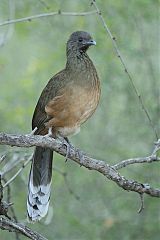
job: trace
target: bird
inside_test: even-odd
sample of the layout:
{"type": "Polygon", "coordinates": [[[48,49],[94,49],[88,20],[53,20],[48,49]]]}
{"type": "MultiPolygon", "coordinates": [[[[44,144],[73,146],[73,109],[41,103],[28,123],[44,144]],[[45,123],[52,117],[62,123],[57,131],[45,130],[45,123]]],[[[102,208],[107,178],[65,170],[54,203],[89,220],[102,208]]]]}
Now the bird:
{"type": "MultiPolygon", "coordinates": [[[[53,137],[68,140],[69,136],[79,133],[81,125],[94,113],[98,105],[101,91],[99,78],[95,67],[87,52],[90,46],[96,45],[96,43],[88,32],[84,31],[75,31],[70,36],[66,46],[66,63],[65,68],[51,78],[42,92],[35,108],[32,120],[32,129],[35,130],[34,135],[46,135],[49,133],[53,137]]],[[[29,220],[32,222],[38,221],[47,214],[50,200],[52,176],[52,168],[53,150],[42,147],[36,147],[34,151],[29,177],[28,186],[27,211],[29,220]]]]}

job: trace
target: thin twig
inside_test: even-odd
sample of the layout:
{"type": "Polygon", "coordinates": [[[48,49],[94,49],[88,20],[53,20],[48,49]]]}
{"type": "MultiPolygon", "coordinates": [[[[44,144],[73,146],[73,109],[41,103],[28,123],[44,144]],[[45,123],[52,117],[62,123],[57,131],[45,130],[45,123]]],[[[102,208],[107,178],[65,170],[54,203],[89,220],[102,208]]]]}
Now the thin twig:
{"type": "Polygon", "coordinates": [[[3,188],[4,188],[10,184],[21,172],[31,160],[32,158],[32,156],[29,158],[28,159],[22,166],[13,176],[13,177],[8,180],[3,186],[3,188]]]}
{"type": "MultiPolygon", "coordinates": [[[[8,39],[11,37],[14,30],[14,25],[9,25],[7,29],[4,29],[4,33],[2,35],[0,39],[0,47],[4,46],[8,39]]],[[[13,0],[8,0],[8,12],[9,10],[8,22],[11,18],[12,20],[15,16],[15,1],[13,0]]]]}
{"type": "Polygon", "coordinates": [[[48,11],[50,8],[50,6],[43,0],[39,0],[39,1],[48,11]]]}
{"type": "MultiPolygon", "coordinates": [[[[7,185],[7,202],[10,203],[11,203],[11,189],[10,185],[7,185]]],[[[13,205],[10,205],[9,209],[10,209],[12,216],[15,222],[18,222],[18,220],[15,213],[13,205]]],[[[15,234],[16,240],[20,240],[19,235],[18,231],[17,233],[16,231],[15,234]]],[[[6,184],[7,181],[3,176],[3,180],[6,184]]]]}
{"type": "Polygon", "coordinates": [[[7,155],[2,155],[0,158],[0,164],[5,160],[6,156],[7,155]]]}
{"type": "Polygon", "coordinates": [[[140,207],[138,211],[138,213],[141,213],[144,209],[144,195],[145,194],[141,193],[139,194],[141,203],[140,207]]]}
{"type": "Polygon", "coordinates": [[[159,138],[157,142],[155,142],[155,147],[152,153],[152,157],[153,156],[160,150],[160,140],[159,138]]]}
{"type": "Polygon", "coordinates": [[[6,163],[1,170],[1,174],[2,178],[9,172],[13,170],[13,169],[17,167],[17,166],[20,162],[24,162],[25,160],[23,159],[25,158],[16,153],[14,153],[10,161],[6,162],[6,163]]]}
{"type": "Polygon", "coordinates": [[[132,164],[143,163],[147,163],[156,162],[160,161],[160,158],[154,155],[155,156],[150,155],[152,156],[144,157],[135,158],[124,160],[112,166],[114,168],[117,170],[118,170],[132,164]]]}
{"type": "Polygon", "coordinates": [[[81,12],[62,12],[60,9],[59,11],[47,13],[42,13],[35,15],[22,18],[10,20],[5,21],[1,23],[0,22],[0,26],[4,26],[9,24],[20,23],[18,22],[32,21],[30,20],[41,18],[54,16],[58,15],[69,16],[83,16],[92,15],[97,13],[97,11],[81,12]]]}
{"type": "MultiPolygon", "coordinates": [[[[7,196],[8,194],[7,198],[7,202],[10,203],[11,203],[11,188],[9,184],[7,187],[7,193],[8,191],[7,196]]],[[[11,205],[10,208],[10,210],[12,214],[12,216],[16,223],[17,221],[18,223],[18,219],[15,213],[13,205],[11,205]]]]}
{"type": "Polygon", "coordinates": [[[32,133],[28,133],[31,135],[35,135],[34,134],[38,128],[36,126],[31,132],[32,133]]]}
{"type": "Polygon", "coordinates": [[[125,62],[122,56],[122,55],[119,50],[116,41],[116,39],[112,34],[109,28],[104,19],[100,10],[97,5],[96,0],[91,0],[91,5],[93,5],[96,10],[100,20],[101,21],[104,28],[109,35],[111,39],[113,45],[118,58],[120,59],[120,61],[124,68],[125,72],[127,75],[130,81],[135,93],[144,112],[147,118],[154,133],[157,140],[159,139],[158,134],[156,129],[153,123],[149,113],[145,105],[141,95],[140,94],[135,84],[131,75],[128,70],[125,62]]]}
{"type": "Polygon", "coordinates": [[[0,177],[0,215],[3,215],[9,219],[11,219],[9,215],[8,214],[8,210],[9,208],[12,204],[5,201],[3,201],[3,188],[1,178],[1,174],[0,177]]]}
{"type": "Polygon", "coordinates": [[[69,193],[72,195],[73,195],[76,200],[80,200],[80,197],[73,191],[69,185],[68,178],[67,177],[67,173],[66,172],[62,172],[61,170],[56,167],[54,167],[55,172],[56,171],[63,176],[64,181],[69,193]]]}

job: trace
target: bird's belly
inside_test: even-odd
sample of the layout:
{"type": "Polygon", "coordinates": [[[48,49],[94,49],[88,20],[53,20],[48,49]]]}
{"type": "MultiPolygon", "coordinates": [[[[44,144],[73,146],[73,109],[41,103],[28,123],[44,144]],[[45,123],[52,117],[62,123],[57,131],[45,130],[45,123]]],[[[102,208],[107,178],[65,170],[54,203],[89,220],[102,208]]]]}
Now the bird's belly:
{"type": "MultiPolygon", "coordinates": [[[[77,102],[73,102],[75,103],[63,112],[65,112],[69,113],[64,120],[64,126],[62,127],[58,127],[57,130],[60,135],[64,137],[75,135],[80,132],[80,127],[94,112],[97,106],[97,105],[94,100],[90,100],[87,102],[82,101],[79,99],[81,101],[77,102]]],[[[61,116],[63,119],[63,113],[62,111],[61,116]]]]}
{"type": "Polygon", "coordinates": [[[97,107],[98,103],[96,100],[97,99],[92,98],[91,99],[87,99],[85,103],[79,106],[79,117],[78,121],[80,125],[82,124],[93,114],[97,107]]]}
{"type": "Polygon", "coordinates": [[[74,125],[76,126],[72,126],[68,127],[70,126],[66,127],[59,127],[58,126],[57,131],[60,136],[66,137],[75,135],[79,133],[80,131],[80,126],[74,125]]]}
{"type": "Polygon", "coordinates": [[[81,125],[83,123],[93,114],[97,107],[99,100],[99,95],[95,89],[92,89],[92,88],[88,90],[80,88],[76,92],[75,97],[73,94],[72,99],[74,100],[70,101],[69,107],[71,114],[77,123],[79,125],[81,125]]]}
{"type": "Polygon", "coordinates": [[[53,117],[48,123],[48,127],[53,127],[60,135],[64,137],[77,134],[80,130],[80,126],[93,114],[97,107],[99,100],[99,95],[95,89],[90,89],[88,92],[88,89],[79,88],[75,88],[71,90],[67,92],[66,92],[49,103],[47,107],[46,106],[46,111],[49,115],[53,117]]]}

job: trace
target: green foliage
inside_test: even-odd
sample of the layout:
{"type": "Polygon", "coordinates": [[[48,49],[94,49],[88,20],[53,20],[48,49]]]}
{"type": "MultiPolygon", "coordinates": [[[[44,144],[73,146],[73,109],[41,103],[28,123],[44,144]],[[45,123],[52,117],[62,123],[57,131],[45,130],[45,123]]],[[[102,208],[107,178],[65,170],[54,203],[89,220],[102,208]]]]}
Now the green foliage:
{"type": "MultiPolygon", "coordinates": [[[[92,118],[83,126],[80,134],[70,139],[74,144],[96,158],[102,159],[111,164],[132,157],[148,155],[152,149],[155,138],[154,134],[139,103],[127,76],[115,53],[110,39],[96,15],[92,15],[84,17],[75,17],[57,16],[39,19],[29,22],[25,22],[0,28],[0,41],[6,32],[11,31],[0,50],[0,131],[11,133],[27,133],[31,131],[31,118],[37,100],[42,90],[49,78],[65,66],[65,44],[69,36],[73,31],[81,29],[91,32],[98,45],[88,51],[95,64],[101,79],[102,93],[100,104],[98,109],[92,118]]],[[[159,200],[145,196],[145,211],[141,214],[137,213],[140,203],[138,194],[125,192],[99,174],[79,167],[69,160],[65,165],[63,158],[56,154],[54,165],[62,171],[67,172],[70,187],[80,198],[79,202],[70,194],[62,176],[54,170],[51,206],[53,210],[53,217],[49,225],[45,225],[45,220],[30,226],[50,239],[63,240],[104,240],[108,239],[141,240],[159,239],[160,223],[159,200]]],[[[103,15],[114,36],[127,64],[128,69],[132,76],[137,87],[143,98],[155,126],[159,131],[160,121],[160,112],[158,70],[158,1],[154,0],[119,0],[97,1],[97,2],[102,10],[103,15]]],[[[40,13],[60,10],[72,12],[91,11],[89,1],[76,1],[72,0],[62,1],[54,1],[50,0],[44,1],[21,1],[15,0],[15,19],[40,13]]],[[[26,202],[29,167],[12,183],[12,198],[19,221],[26,222],[26,202]]],[[[121,173],[128,178],[143,182],[147,182],[156,187],[160,187],[158,164],[135,165],[122,170],[121,173]]],[[[8,20],[8,1],[0,1],[0,18],[1,22],[8,20]]],[[[5,240],[13,239],[13,235],[8,232],[2,232],[0,239],[5,240]]]]}

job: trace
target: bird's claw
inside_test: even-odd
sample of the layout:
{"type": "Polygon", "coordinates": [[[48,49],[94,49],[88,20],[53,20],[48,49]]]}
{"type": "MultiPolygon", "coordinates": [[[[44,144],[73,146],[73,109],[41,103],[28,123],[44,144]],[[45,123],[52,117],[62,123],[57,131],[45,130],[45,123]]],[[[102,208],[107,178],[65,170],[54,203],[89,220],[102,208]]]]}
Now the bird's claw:
{"type": "Polygon", "coordinates": [[[66,157],[65,161],[66,163],[70,154],[70,152],[72,145],[68,139],[68,138],[65,137],[63,140],[63,143],[66,147],[66,154],[65,159],[66,157]]]}
{"type": "Polygon", "coordinates": [[[84,156],[83,152],[81,150],[77,149],[77,152],[76,150],[78,157],[78,158],[80,162],[80,168],[83,164],[85,159],[84,156]]]}
{"type": "MultiPolygon", "coordinates": [[[[70,154],[70,152],[72,145],[68,139],[69,138],[64,138],[63,141],[63,143],[66,147],[66,154],[65,159],[66,157],[65,161],[66,163],[70,154]]],[[[78,158],[80,162],[79,161],[80,164],[80,168],[83,164],[85,159],[84,157],[84,153],[80,150],[78,149],[77,148],[76,153],[78,156],[78,158]]]]}

